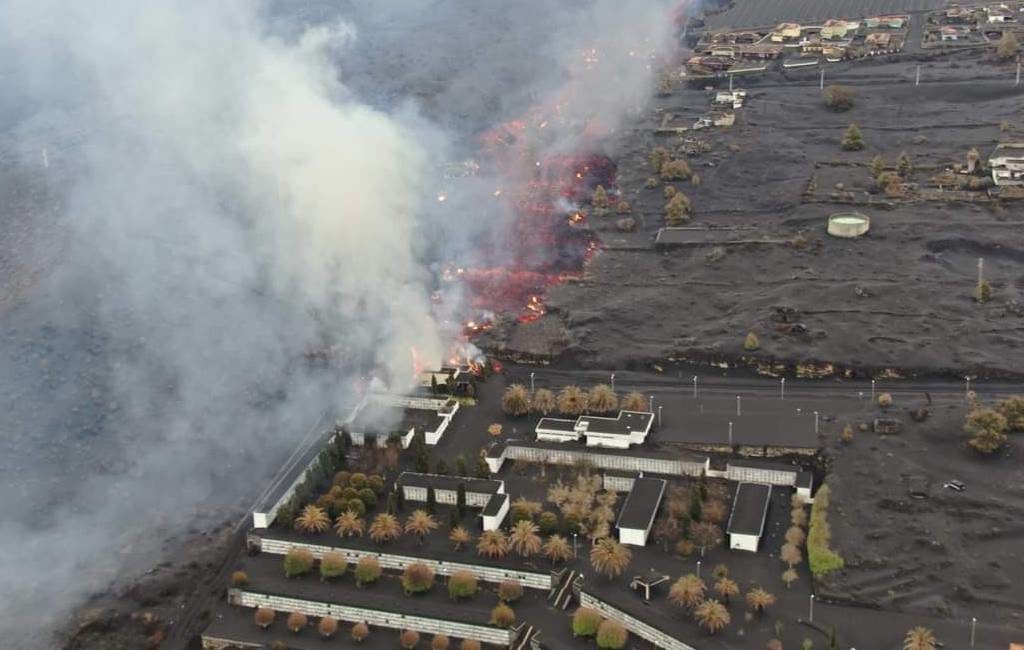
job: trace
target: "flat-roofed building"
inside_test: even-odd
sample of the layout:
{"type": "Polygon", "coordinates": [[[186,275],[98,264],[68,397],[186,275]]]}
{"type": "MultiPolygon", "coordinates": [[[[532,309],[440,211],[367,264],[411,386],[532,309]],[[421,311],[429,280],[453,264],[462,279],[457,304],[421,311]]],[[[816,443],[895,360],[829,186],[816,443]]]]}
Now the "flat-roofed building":
{"type": "Polygon", "coordinates": [[[1024,142],[1008,142],[998,144],[989,159],[989,164],[993,181],[998,186],[1015,186],[1024,185],[1024,142]]]}
{"type": "Polygon", "coordinates": [[[763,534],[770,501],[772,487],[766,484],[742,482],[738,486],[728,524],[727,529],[731,549],[756,552],[763,534]]]}
{"type": "Polygon", "coordinates": [[[494,494],[503,494],[505,490],[503,481],[495,479],[482,479],[466,477],[412,472],[403,472],[398,476],[396,484],[403,492],[403,497],[408,501],[424,502],[428,500],[429,489],[433,488],[436,502],[441,504],[456,505],[459,484],[465,485],[467,507],[484,508],[494,494]]]}
{"type": "Polygon", "coordinates": [[[667,482],[662,479],[639,477],[634,480],[632,488],[627,496],[620,512],[616,526],[619,532],[619,541],[624,544],[639,546],[645,546],[666,489],[667,482]]]}
{"type": "Polygon", "coordinates": [[[535,433],[538,441],[555,442],[569,442],[584,439],[588,446],[623,448],[644,443],[653,423],[654,414],[650,412],[628,411],[620,411],[616,417],[585,415],[580,416],[575,420],[552,418],[542,418],[535,427],[535,433]]]}
{"type": "Polygon", "coordinates": [[[684,452],[671,452],[649,449],[624,449],[588,447],[577,443],[555,443],[539,441],[508,440],[494,445],[487,450],[485,459],[491,472],[496,474],[508,460],[557,465],[574,465],[582,462],[598,469],[678,476],[699,476],[710,469],[710,459],[706,456],[684,452]]]}
{"type": "Polygon", "coordinates": [[[510,499],[508,495],[503,493],[494,493],[488,500],[481,513],[483,529],[484,531],[497,530],[501,527],[502,523],[510,508],[510,499]]]}

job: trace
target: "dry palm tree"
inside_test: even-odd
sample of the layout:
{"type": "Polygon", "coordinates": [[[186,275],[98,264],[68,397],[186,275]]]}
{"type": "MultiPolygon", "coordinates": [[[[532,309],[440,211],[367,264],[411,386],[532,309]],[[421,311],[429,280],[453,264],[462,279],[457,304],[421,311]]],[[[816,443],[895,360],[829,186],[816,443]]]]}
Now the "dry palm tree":
{"type": "Polygon", "coordinates": [[[780,559],[787,564],[790,569],[802,562],[802,555],[800,550],[795,544],[787,543],[782,546],[780,553],[780,559]]]}
{"type": "Polygon", "coordinates": [[[315,505],[306,505],[294,521],[295,528],[300,532],[310,534],[317,533],[321,533],[329,529],[331,524],[331,519],[325,510],[315,505]]]}
{"type": "Polygon", "coordinates": [[[510,504],[510,510],[522,517],[531,519],[540,513],[543,509],[542,503],[528,500],[523,497],[519,497],[510,504]]]}
{"type": "Polygon", "coordinates": [[[708,549],[713,548],[722,542],[722,532],[720,527],[709,522],[702,521],[694,524],[691,529],[691,533],[692,541],[699,547],[703,549],[708,549]]]}
{"type": "Polygon", "coordinates": [[[422,545],[425,538],[429,533],[438,528],[438,524],[432,515],[421,509],[417,509],[410,514],[406,521],[404,529],[406,533],[416,535],[418,539],[418,543],[422,545]]]}
{"type": "Polygon", "coordinates": [[[530,396],[528,391],[523,385],[516,383],[507,387],[502,397],[502,407],[504,412],[511,416],[520,416],[525,415],[529,412],[530,406],[530,396]]]}
{"type": "Polygon", "coordinates": [[[588,397],[586,393],[576,385],[569,385],[562,389],[559,394],[557,400],[559,410],[566,415],[580,415],[586,411],[588,407],[588,397]]]}
{"type": "Polygon", "coordinates": [[[559,535],[551,535],[544,544],[542,551],[544,556],[551,560],[553,564],[566,561],[573,557],[572,548],[567,539],[559,535]]]}
{"type": "Polygon", "coordinates": [[[542,541],[538,534],[540,528],[530,520],[524,519],[517,522],[512,528],[509,537],[509,543],[511,548],[522,556],[527,557],[535,554],[539,552],[542,545],[542,541]]]}
{"type": "Polygon", "coordinates": [[[792,584],[798,580],[799,576],[796,570],[792,568],[788,568],[783,572],[781,577],[787,588],[791,587],[792,584]]]}
{"type": "Polygon", "coordinates": [[[703,601],[706,591],[706,585],[702,579],[691,573],[681,577],[670,587],[669,599],[672,603],[689,608],[694,608],[703,601]]]}
{"type": "Polygon", "coordinates": [[[454,550],[458,551],[465,545],[471,542],[472,536],[463,526],[457,526],[451,530],[449,535],[449,539],[454,545],[454,550]]]}
{"type": "Polygon", "coordinates": [[[550,487],[547,492],[547,500],[551,502],[557,507],[561,509],[564,504],[568,501],[572,493],[571,488],[565,485],[559,479],[555,484],[550,487]]]}
{"type": "Polygon", "coordinates": [[[728,611],[722,603],[714,600],[706,600],[698,605],[694,612],[695,617],[698,623],[710,633],[713,634],[723,629],[730,623],[731,619],[728,611]]]}
{"type": "Polygon", "coordinates": [[[745,597],[748,606],[758,613],[763,613],[767,608],[775,603],[775,596],[760,587],[755,587],[748,591],[745,597]]]}
{"type": "Polygon", "coordinates": [[[903,650],[935,650],[937,643],[933,632],[929,629],[922,626],[917,626],[908,631],[905,637],[903,645],[903,650]]]}
{"type": "Polygon", "coordinates": [[[645,412],[649,410],[649,400],[642,394],[633,390],[623,398],[620,403],[620,407],[624,410],[645,412]]]}
{"type": "Polygon", "coordinates": [[[609,538],[603,538],[590,551],[590,561],[595,570],[610,579],[621,575],[628,566],[632,558],[632,553],[626,546],[609,538]]]}
{"type": "Polygon", "coordinates": [[[805,511],[802,507],[795,507],[791,513],[791,522],[793,526],[804,527],[807,525],[807,515],[805,511]]]}
{"type": "Polygon", "coordinates": [[[352,511],[346,511],[337,517],[335,524],[335,530],[340,537],[359,537],[363,535],[365,531],[365,521],[352,511]]]}
{"type": "Polygon", "coordinates": [[[618,398],[616,394],[608,385],[602,384],[598,384],[591,388],[588,397],[588,406],[591,411],[597,413],[607,413],[615,410],[618,406],[618,398]]]}
{"type": "Polygon", "coordinates": [[[375,516],[369,528],[369,536],[374,543],[383,544],[395,540],[401,535],[401,527],[397,518],[393,515],[386,513],[382,513],[375,516]]]}
{"type": "Polygon", "coordinates": [[[491,558],[503,558],[508,552],[509,548],[508,541],[504,533],[499,530],[489,530],[481,534],[477,544],[477,551],[480,555],[491,558]]]}
{"type": "Polygon", "coordinates": [[[556,402],[554,394],[549,390],[541,387],[534,392],[531,402],[531,409],[533,413],[543,416],[546,416],[556,410],[556,402]]]}
{"type": "MultiPolygon", "coordinates": [[[[614,491],[606,490],[596,494],[595,499],[599,506],[607,507],[609,509],[614,507],[618,501],[618,495],[614,491]]],[[[614,514],[613,516],[610,518],[614,518],[614,514]]]]}
{"type": "Polygon", "coordinates": [[[738,584],[732,579],[723,576],[716,581],[714,585],[714,590],[725,603],[729,602],[731,597],[738,595],[740,592],[738,584]]]}

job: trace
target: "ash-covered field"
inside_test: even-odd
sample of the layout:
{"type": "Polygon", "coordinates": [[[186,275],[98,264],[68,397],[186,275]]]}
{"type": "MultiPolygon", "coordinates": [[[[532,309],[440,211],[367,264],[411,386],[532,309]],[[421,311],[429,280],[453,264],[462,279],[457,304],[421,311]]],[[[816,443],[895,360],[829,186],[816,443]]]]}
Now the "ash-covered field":
{"type": "Polygon", "coordinates": [[[511,333],[495,332],[495,347],[512,357],[535,358],[565,353],[585,364],[619,367],[668,359],[715,361],[747,357],[750,364],[788,363],[791,371],[804,362],[865,369],[897,368],[904,373],[1017,374],[1024,360],[1020,262],[1024,257],[1020,202],[890,201],[873,190],[869,162],[879,154],[891,169],[905,150],[915,167],[908,181],[928,190],[930,177],[956,163],[965,164],[967,151],[975,146],[985,159],[997,141],[1021,137],[1020,90],[1013,87],[1013,70],[965,55],[943,60],[873,61],[827,68],[827,82],[848,85],[856,96],[853,110],[835,114],[823,105],[816,70],[737,81],[750,93],[732,128],[691,131],[679,137],[654,134],[666,111],[678,116],[671,124],[689,124],[709,108],[713,92],[677,84],[671,97],[656,99],[653,109],[620,136],[618,188],[633,207],[638,232],[622,234],[615,227],[616,217],[590,218],[605,243],[581,280],[554,289],[547,300],[550,323],[516,325],[511,333]],[[671,183],[692,199],[694,215],[689,227],[720,229],[716,236],[755,243],[656,250],[652,240],[664,222],[664,181],[647,190],[643,184],[653,173],[649,157],[655,146],[667,147],[676,158],[703,145],[707,152],[685,158],[701,179],[699,187],[684,181],[671,183]],[[872,218],[869,235],[857,240],[836,240],[825,233],[827,215],[843,210],[858,210],[872,218]],[[979,256],[984,258],[984,275],[993,285],[993,300],[980,306],[973,298],[979,256]],[[843,152],[839,143],[848,124],[858,123],[867,145],[863,151],[843,152]],[[759,335],[761,349],[749,354],[742,347],[748,330],[759,335]],[[920,87],[913,84],[916,64],[922,63],[920,87]]]}
{"type": "MultiPolygon", "coordinates": [[[[832,493],[829,517],[834,545],[847,564],[844,569],[817,586],[822,597],[880,608],[968,621],[971,616],[1018,629],[1024,625],[1024,558],[1019,551],[1024,541],[1024,475],[1019,435],[1013,445],[991,458],[980,458],[966,446],[961,428],[966,405],[958,401],[944,401],[933,406],[933,417],[922,423],[913,423],[904,415],[905,427],[900,434],[887,436],[860,432],[848,446],[830,435],[829,454],[834,460],[829,483],[832,493]],[[963,481],[967,488],[961,493],[943,486],[949,480],[963,481]]],[[[924,403],[923,395],[917,404],[904,405],[910,410],[924,403]]]]}

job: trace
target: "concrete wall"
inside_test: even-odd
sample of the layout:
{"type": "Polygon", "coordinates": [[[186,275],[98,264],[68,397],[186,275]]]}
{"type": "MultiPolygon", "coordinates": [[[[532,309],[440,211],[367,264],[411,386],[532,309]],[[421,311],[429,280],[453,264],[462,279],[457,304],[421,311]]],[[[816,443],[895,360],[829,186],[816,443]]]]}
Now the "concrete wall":
{"type": "Polygon", "coordinates": [[[760,483],[794,487],[798,473],[796,469],[788,470],[738,466],[730,464],[727,468],[726,478],[734,481],[760,483]]]}
{"type": "Polygon", "coordinates": [[[582,606],[597,610],[606,618],[616,620],[627,628],[633,634],[650,642],[658,648],[666,650],[696,650],[695,648],[628,614],[584,591],[580,592],[580,602],[582,606]]]}
{"type": "MultiPolygon", "coordinates": [[[[424,487],[405,485],[402,486],[405,499],[410,501],[421,502],[426,502],[428,490],[424,487]]],[[[466,507],[483,508],[489,500],[492,494],[488,493],[478,493],[466,491],[466,507]]],[[[453,505],[457,503],[457,490],[438,489],[434,488],[436,502],[440,504],[453,505]]]]}
{"type": "Polygon", "coordinates": [[[433,559],[367,551],[341,547],[296,542],[265,537],[260,537],[258,545],[261,552],[283,556],[292,548],[303,548],[310,551],[318,560],[326,552],[339,552],[345,555],[352,565],[362,557],[367,555],[376,557],[383,568],[400,571],[414,563],[421,563],[432,567],[437,575],[448,575],[459,570],[467,570],[473,572],[480,581],[498,583],[509,579],[518,581],[525,587],[548,590],[554,585],[551,573],[546,573],[509,569],[493,566],[435,560],[433,559]]]}
{"type": "Polygon", "coordinates": [[[647,542],[648,531],[641,529],[623,528],[619,528],[619,541],[623,544],[638,546],[645,546],[647,542]]]}
{"type": "MultiPolygon", "coordinates": [[[[252,513],[253,521],[254,528],[268,528],[273,522],[280,508],[292,498],[298,485],[302,483],[305,479],[310,470],[322,454],[318,453],[298,475],[280,498],[268,509],[260,511],[255,511],[252,513]]],[[[328,445],[333,443],[337,435],[337,433],[329,437],[322,446],[321,450],[328,445]]]]}
{"type": "Polygon", "coordinates": [[[544,462],[555,464],[571,465],[581,460],[588,461],[597,468],[683,476],[698,476],[709,468],[709,461],[700,462],[683,459],[653,458],[602,453],[597,449],[549,449],[509,444],[504,450],[502,457],[498,459],[487,459],[492,473],[499,470],[504,459],[523,460],[531,462],[544,462]]]}
{"type": "Polygon", "coordinates": [[[399,630],[410,629],[426,634],[443,634],[454,637],[475,639],[482,642],[508,646],[513,640],[513,631],[482,625],[389,612],[350,605],[345,605],[264,594],[236,589],[228,589],[228,604],[245,607],[268,607],[281,612],[300,612],[309,616],[321,617],[328,616],[347,622],[365,622],[369,625],[399,630]]]}
{"type": "Polygon", "coordinates": [[[602,477],[603,483],[602,487],[606,490],[618,492],[630,492],[632,489],[634,481],[634,477],[627,476],[605,475],[602,477]]]}

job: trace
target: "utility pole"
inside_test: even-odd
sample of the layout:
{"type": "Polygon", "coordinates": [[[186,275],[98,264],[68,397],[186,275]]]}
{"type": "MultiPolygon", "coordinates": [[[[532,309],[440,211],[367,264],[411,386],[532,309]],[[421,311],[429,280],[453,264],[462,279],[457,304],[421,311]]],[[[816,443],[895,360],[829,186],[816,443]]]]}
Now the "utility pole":
{"type": "Polygon", "coordinates": [[[815,434],[819,433],[819,413],[818,411],[814,411],[815,421],[815,434]]]}

